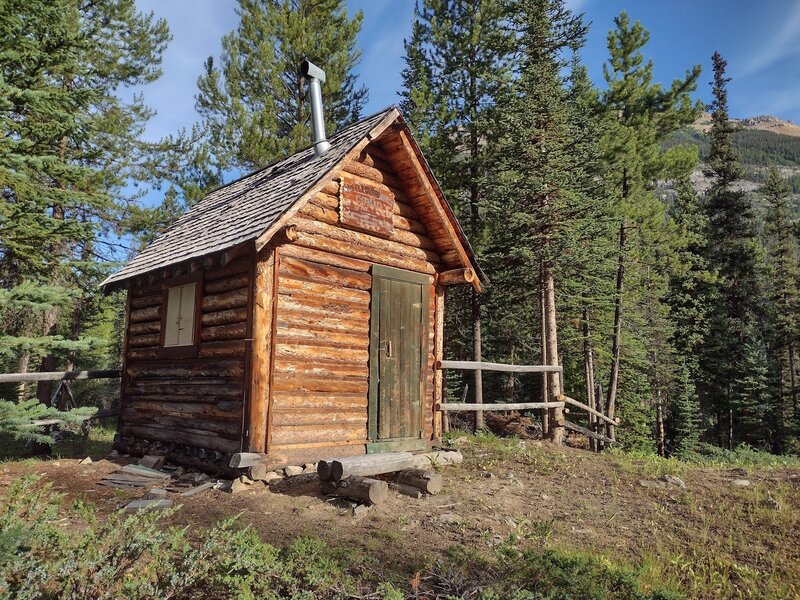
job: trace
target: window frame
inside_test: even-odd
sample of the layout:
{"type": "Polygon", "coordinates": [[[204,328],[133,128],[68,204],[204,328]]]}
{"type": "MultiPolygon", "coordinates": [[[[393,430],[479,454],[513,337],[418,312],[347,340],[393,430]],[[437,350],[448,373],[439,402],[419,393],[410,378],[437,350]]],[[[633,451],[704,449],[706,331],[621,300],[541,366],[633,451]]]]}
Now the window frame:
{"type": "Polygon", "coordinates": [[[164,281],[162,285],[162,308],[158,358],[192,358],[197,356],[200,342],[202,315],[203,280],[202,271],[171,278],[164,281]],[[185,285],[195,283],[194,316],[192,344],[171,346],[165,346],[166,326],[170,288],[185,285]]]}

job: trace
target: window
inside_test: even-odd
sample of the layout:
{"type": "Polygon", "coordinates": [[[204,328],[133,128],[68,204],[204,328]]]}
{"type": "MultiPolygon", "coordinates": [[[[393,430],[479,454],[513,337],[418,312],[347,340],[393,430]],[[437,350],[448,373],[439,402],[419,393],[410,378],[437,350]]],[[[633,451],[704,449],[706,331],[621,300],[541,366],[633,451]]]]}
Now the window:
{"type": "Polygon", "coordinates": [[[164,347],[189,346],[194,345],[195,323],[195,309],[196,283],[187,284],[168,288],[164,341],[164,347]]]}

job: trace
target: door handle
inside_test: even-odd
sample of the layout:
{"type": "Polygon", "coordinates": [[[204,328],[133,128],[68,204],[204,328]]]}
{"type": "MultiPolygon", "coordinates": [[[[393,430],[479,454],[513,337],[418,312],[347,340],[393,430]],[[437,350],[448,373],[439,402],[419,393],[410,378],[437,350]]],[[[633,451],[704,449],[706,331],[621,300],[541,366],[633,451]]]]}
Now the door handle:
{"type": "Polygon", "coordinates": [[[391,340],[385,340],[385,345],[386,345],[385,349],[387,358],[392,358],[392,344],[391,340]]]}

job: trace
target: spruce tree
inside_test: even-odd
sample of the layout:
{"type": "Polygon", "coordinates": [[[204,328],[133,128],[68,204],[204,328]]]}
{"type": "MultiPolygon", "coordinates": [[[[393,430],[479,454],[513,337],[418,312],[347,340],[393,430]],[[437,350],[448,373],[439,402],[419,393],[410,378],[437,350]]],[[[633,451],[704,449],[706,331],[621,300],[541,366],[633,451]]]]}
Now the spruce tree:
{"type": "MultiPolygon", "coordinates": [[[[507,92],[511,74],[509,62],[514,49],[513,36],[505,25],[509,8],[503,0],[425,0],[416,9],[411,39],[406,42],[406,67],[403,72],[402,109],[408,116],[417,137],[422,140],[427,159],[466,228],[472,244],[480,256],[486,238],[486,184],[492,178],[493,166],[487,160],[491,154],[496,134],[494,123],[497,105],[507,92]]],[[[481,298],[476,292],[461,289],[450,295],[447,330],[455,333],[446,346],[457,355],[470,355],[474,361],[482,358],[482,315],[481,298]]],[[[473,389],[476,401],[482,401],[483,384],[480,370],[476,371],[473,389]]],[[[482,424],[482,413],[478,413],[475,420],[479,428],[482,424]]]]}
{"type": "MultiPolygon", "coordinates": [[[[160,76],[158,65],[170,36],[165,22],[137,11],[134,0],[110,0],[106,2],[77,4],[68,0],[8,0],[0,22],[0,188],[0,283],[5,301],[0,306],[0,355],[6,370],[27,371],[42,356],[41,369],[71,368],[86,350],[102,342],[88,334],[84,325],[110,305],[95,288],[110,266],[108,260],[119,257],[117,240],[111,233],[125,233],[116,228],[134,198],[125,192],[130,181],[147,181],[156,170],[165,168],[162,159],[176,140],[148,144],[139,137],[151,113],[138,94],[125,101],[120,94],[121,88],[143,85],[160,76]]],[[[40,384],[39,398],[49,402],[49,384],[40,384]]]]}
{"type": "Polygon", "coordinates": [[[711,180],[711,186],[705,195],[704,206],[708,222],[708,264],[717,275],[717,280],[710,292],[710,329],[714,334],[707,336],[702,348],[701,365],[704,371],[703,392],[708,409],[716,416],[716,427],[719,441],[732,448],[736,441],[760,443],[766,440],[764,428],[767,394],[764,367],[764,342],[760,324],[761,319],[759,274],[760,252],[754,212],[750,198],[735,184],[742,174],[731,138],[737,127],[729,120],[727,92],[726,60],[716,51],[712,57],[714,77],[711,83],[713,98],[711,105],[712,126],[709,132],[710,146],[705,173],[711,180]]]}
{"type": "Polygon", "coordinates": [[[770,349],[776,382],[778,388],[774,394],[775,401],[770,419],[774,433],[773,447],[777,451],[783,451],[796,444],[798,417],[797,349],[800,338],[800,277],[798,244],[792,233],[793,222],[789,204],[789,188],[774,166],[769,172],[762,192],[766,207],[764,230],[767,263],[769,308],[768,316],[770,349]]]}
{"type": "Polygon", "coordinates": [[[360,52],[356,47],[356,37],[361,28],[362,12],[356,13],[352,19],[348,16],[345,0],[239,0],[238,14],[241,21],[236,30],[223,37],[220,65],[210,56],[205,64],[205,72],[198,80],[196,107],[202,118],[207,141],[217,166],[223,169],[254,170],[311,144],[310,105],[307,98],[307,87],[300,71],[301,62],[307,58],[324,70],[327,78],[323,88],[326,124],[328,134],[359,118],[367,97],[366,87],[358,86],[354,69],[360,58],[360,52]]]}

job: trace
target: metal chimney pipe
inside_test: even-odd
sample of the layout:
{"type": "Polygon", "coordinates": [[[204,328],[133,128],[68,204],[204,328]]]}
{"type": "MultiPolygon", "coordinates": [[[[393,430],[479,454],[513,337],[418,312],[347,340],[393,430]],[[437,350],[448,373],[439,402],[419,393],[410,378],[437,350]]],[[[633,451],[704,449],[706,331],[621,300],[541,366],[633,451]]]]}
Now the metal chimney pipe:
{"type": "Polygon", "coordinates": [[[313,143],[315,156],[320,157],[330,149],[331,145],[327,140],[325,130],[324,113],[321,90],[321,84],[326,81],[326,76],[324,71],[309,61],[305,59],[301,64],[301,73],[309,80],[309,93],[311,105],[312,118],[313,143]]]}

